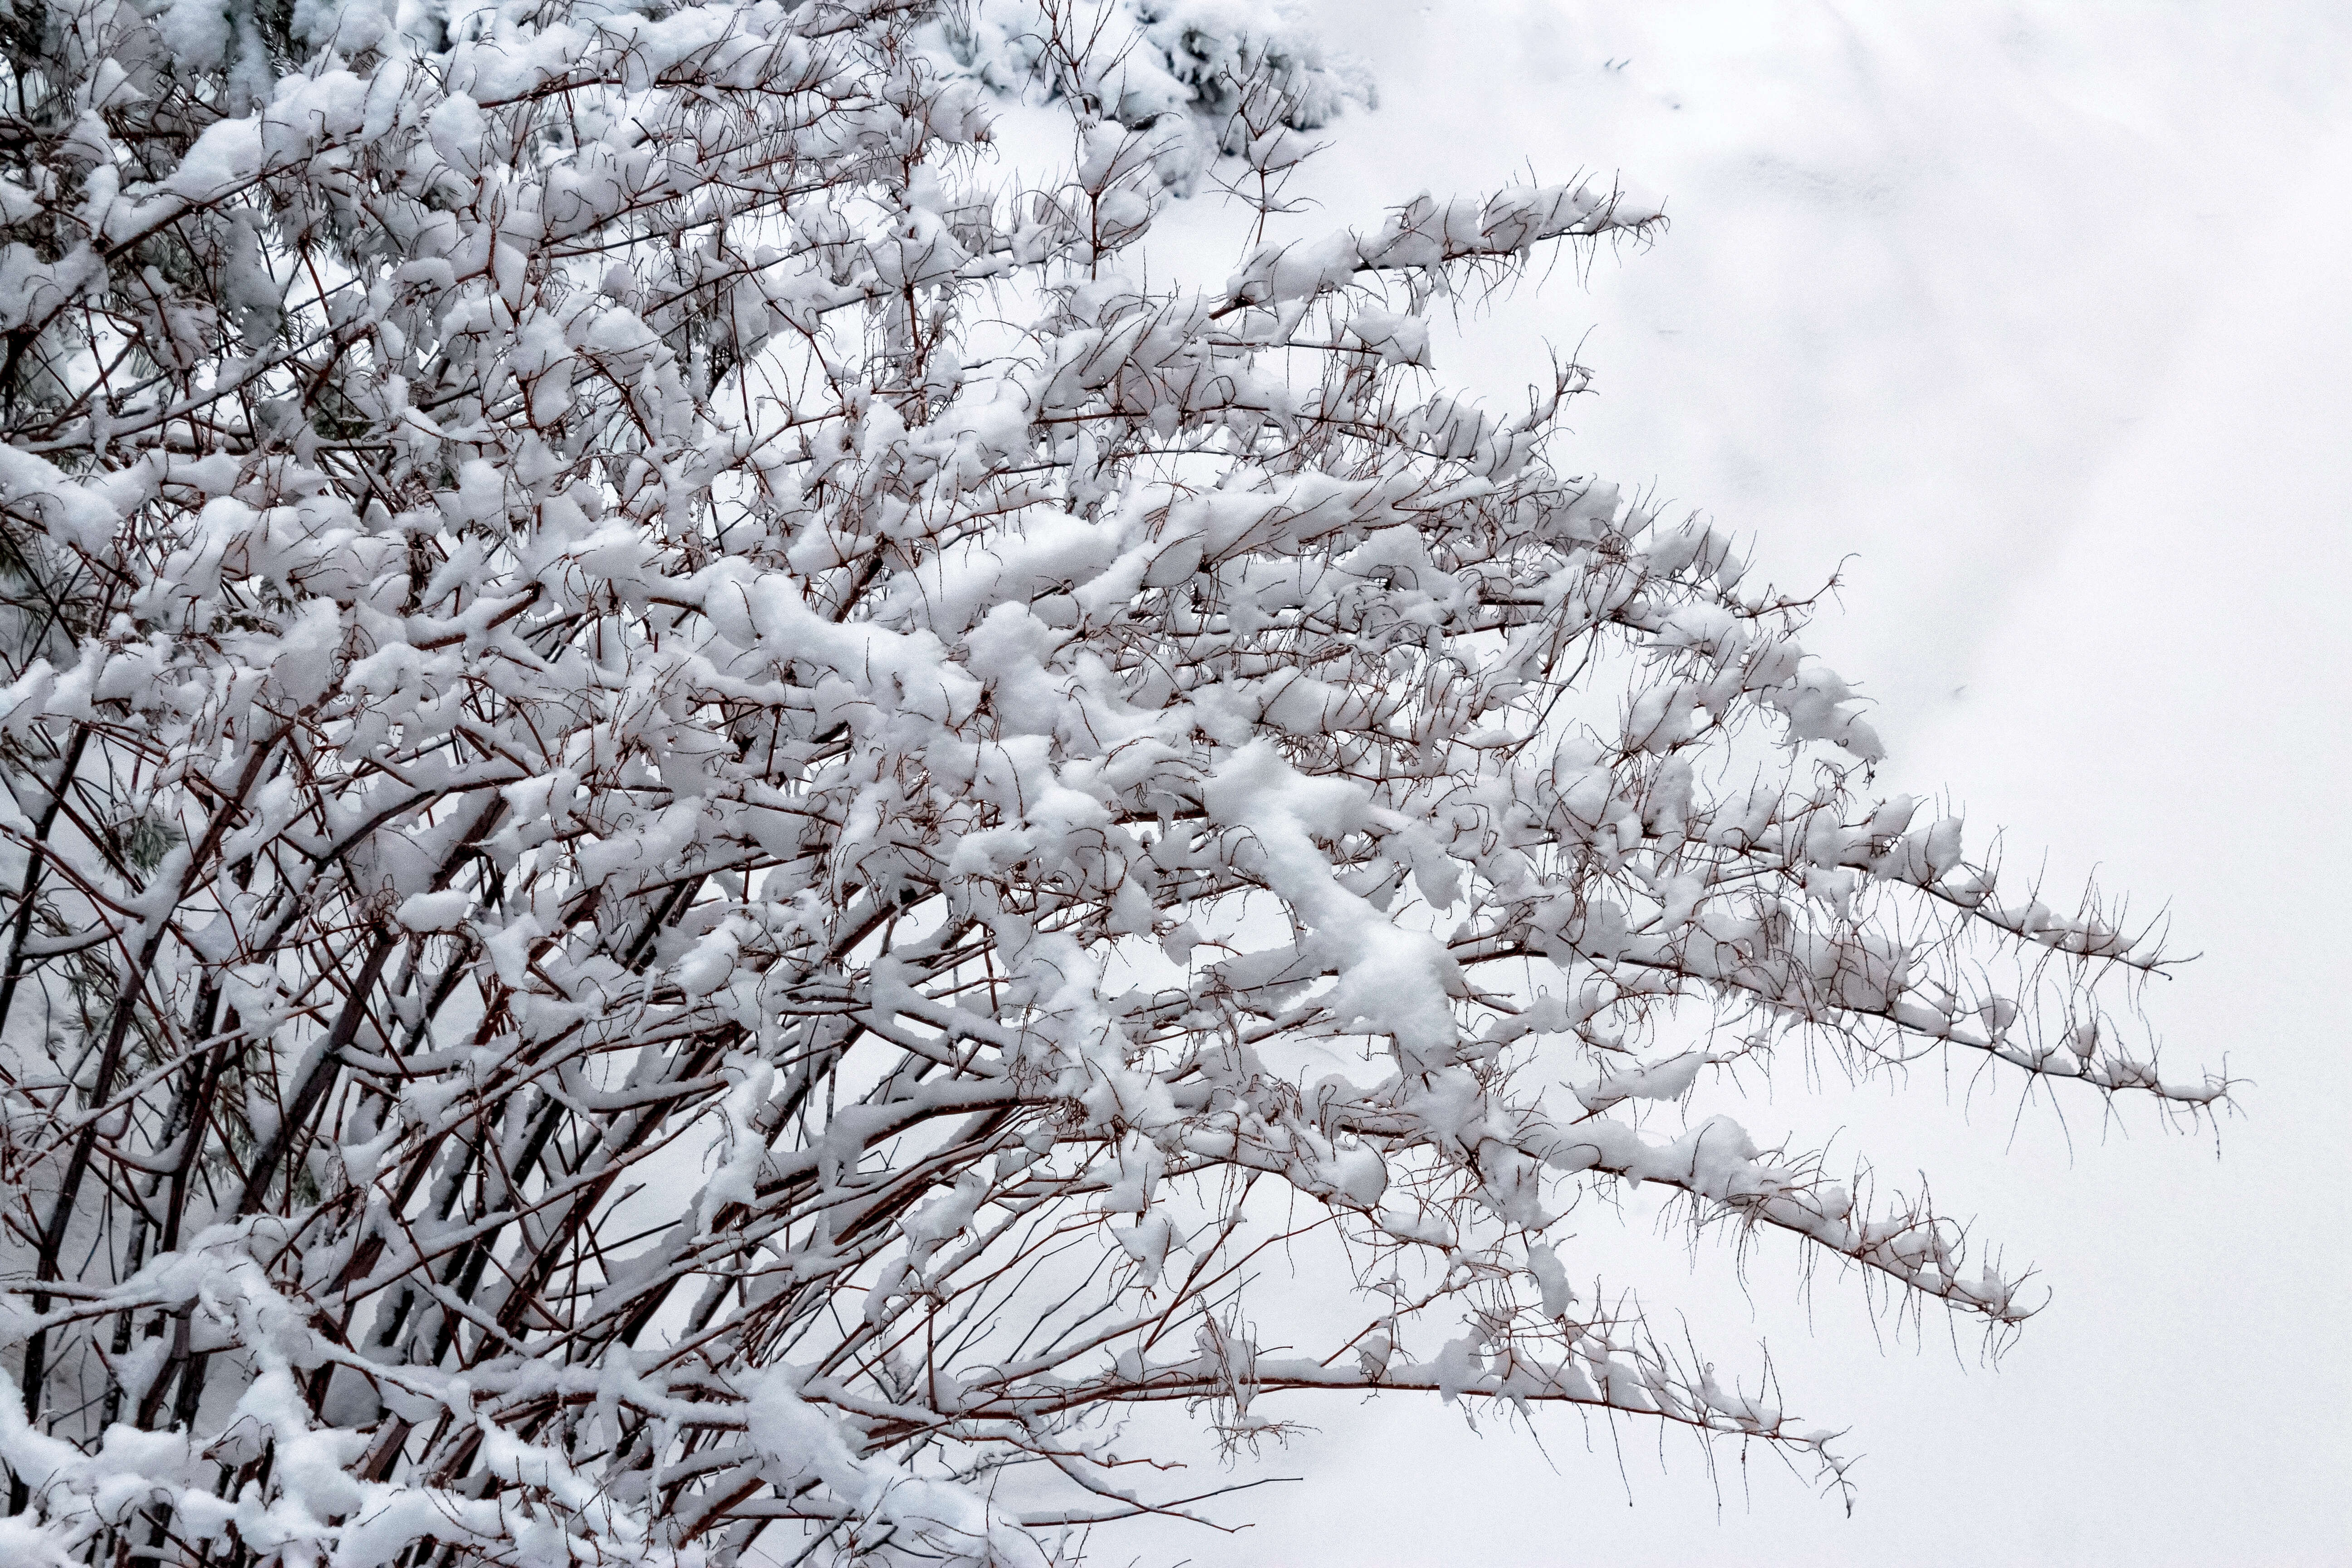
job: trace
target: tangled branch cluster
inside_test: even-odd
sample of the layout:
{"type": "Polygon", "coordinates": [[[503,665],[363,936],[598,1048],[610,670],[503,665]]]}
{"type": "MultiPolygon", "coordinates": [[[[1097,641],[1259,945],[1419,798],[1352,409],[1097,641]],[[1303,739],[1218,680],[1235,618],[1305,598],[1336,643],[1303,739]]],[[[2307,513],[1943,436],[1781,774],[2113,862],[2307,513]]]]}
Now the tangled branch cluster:
{"type": "Polygon", "coordinates": [[[1251,252],[1216,289],[1142,285],[1137,247],[1169,198],[1171,118],[1214,108],[1235,188],[1278,184],[1328,83],[1244,46],[1183,104],[1125,115],[1073,10],[995,34],[915,0],[507,5],[450,24],[306,3],[286,12],[68,0],[14,11],[0,94],[0,1020],[8,1561],[175,1564],[1062,1561],[1094,1523],[1187,1503],[1129,1479],[1113,1417],[1142,1401],[1193,1403],[1231,1442],[1274,1431],[1290,1391],[1400,1391],[1633,1412],[1840,1465],[1828,1438],[1577,1292],[1547,1236],[1580,1190],[1643,1181],[1999,1326],[2028,1304],[1923,1203],[1874,1205],[1718,1116],[1662,1139],[1634,1113],[1796,1037],[1864,1068],[1934,1050],[2197,1112],[2222,1085],[2168,1083],[2117,1035],[2094,988],[2159,959],[2100,910],[2005,902],[1948,822],[1855,794],[1877,749],[1847,689],[1796,642],[1805,604],[1751,588],[1729,543],[1545,456],[1573,367],[1517,415],[1439,391],[1424,371],[1432,312],[1559,247],[1646,239],[1658,214],[1591,184],[1405,203],[1374,226],[1251,252]],[[1255,1258],[1310,1231],[1345,1237],[1371,1305],[1323,1345],[1262,1348],[1241,1312],[1255,1258]],[[999,189],[974,39],[1019,36],[1011,74],[1055,91],[1078,136],[1074,174],[999,189]]]}

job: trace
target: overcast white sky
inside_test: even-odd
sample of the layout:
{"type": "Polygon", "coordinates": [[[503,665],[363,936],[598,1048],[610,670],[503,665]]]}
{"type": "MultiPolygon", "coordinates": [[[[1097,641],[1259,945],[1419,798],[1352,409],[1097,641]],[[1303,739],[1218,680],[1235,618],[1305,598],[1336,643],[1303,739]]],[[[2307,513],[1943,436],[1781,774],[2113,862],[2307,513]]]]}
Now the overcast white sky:
{"type": "MultiPolygon", "coordinates": [[[[1647,485],[1755,536],[1762,566],[1787,585],[1848,570],[1813,644],[1881,700],[1889,790],[1950,791],[1980,828],[2005,824],[2011,861],[2170,901],[2181,946],[2206,955],[2148,1000],[2174,1061],[2220,1063],[2255,1080],[2219,1141],[2032,1109],[1921,1077],[1908,1090],[1811,1095],[1792,1081],[1743,1115],[1761,1138],[1790,1131],[1933,1179],[1939,1203],[2040,1266],[2056,1299],[1995,1372],[1937,1335],[1885,1337],[1852,1291],[1826,1279],[1807,1304],[1787,1257],[1757,1258],[1744,1295],[1726,1255],[1650,1245],[1639,1281],[1730,1366],[1768,1341],[1794,1410],[1853,1430],[1862,1497],[1851,1521],[1770,1464],[1712,1474],[1690,1446],[1627,1426],[1622,1455],[1568,1417],[1523,1432],[1469,1433],[1457,1414],[1393,1402],[1298,1412],[1324,1428],[1265,1468],[1314,1479],[1250,1495],[1251,1531],[1122,1540],[1152,1562],[1189,1551],[1197,1563],[2352,1563],[2352,1258],[2344,984],[2350,977],[2352,546],[2352,13],[2331,4],[1673,3],[1630,0],[1318,0],[1309,14],[1379,77],[1382,108],[1342,121],[1310,182],[1328,225],[1412,195],[1598,168],[1669,197],[1670,236],[1473,322],[1439,369],[1499,395],[1542,365],[1545,338],[1581,352],[1600,384],[1560,461],[1647,485]]],[[[1590,1255],[1614,1268],[1635,1251],[1592,1226],[1590,1255]]]]}

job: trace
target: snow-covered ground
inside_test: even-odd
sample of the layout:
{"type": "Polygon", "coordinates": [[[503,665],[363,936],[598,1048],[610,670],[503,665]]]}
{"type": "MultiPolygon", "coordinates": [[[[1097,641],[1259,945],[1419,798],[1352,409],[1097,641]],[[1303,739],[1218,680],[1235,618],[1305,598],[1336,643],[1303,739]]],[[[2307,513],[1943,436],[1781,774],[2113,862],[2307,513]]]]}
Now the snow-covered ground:
{"type": "MultiPolygon", "coordinates": [[[[1656,488],[1755,537],[1762,568],[1786,585],[1844,574],[1811,642],[1881,700],[1889,788],[1951,792],[1980,828],[2004,824],[2011,862],[2170,902],[2180,947],[2205,954],[2147,1000],[2175,1060],[2221,1063],[2253,1080],[2218,1142],[2017,1100],[2013,1089],[1920,1079],[1904,1098],[1787,1083],[1745,1119],[1934,1177],[1938,1202],[2040,1265],[2056,1300],[1994,1371],[1934,1321],[1896,1330],[1829,1278],[1807,1299],[1790,1258],[1763,1249],[1740,1280],[1714,1247],[1633,1280],[1688,1311],[1706,1352],[1746,1368],[1767,1340],[1793,1409],[1853,1427],[1862,1497],[1851,1521],[1769,1460],[1715,1459],[1640,1426],[1466,1430],[1457,1413],[1396,1401],[1298,1414],[1325,1426],[1262,1468],[1313,1479],[1250,1494],[1241,1535],[1182,1531],[1116,1544],[1206,1564],[1843,1563],[2316,1563],[2352,1562],[2352,1228],[2344,1154],[2352,1112],[2342,980],[2349,974],[2352,554],[2352,15],[2324,5],[1675,3],[1626,0],[1320,0],[1307,14],[1379,78],[1382,107],[1341,120],[1301,188],[1324,205],[1297,230],[1361,217],[1402,196],[1593,168],[1669,197],[1670,236],[1472,319],[1439,362],[1448,378],[1508,395],[1559,344],[1598,373],[1564,463],[1656,488]]],[[[1638,1258],[1595,1224],[1596,1257],[1638,1258]]]]}

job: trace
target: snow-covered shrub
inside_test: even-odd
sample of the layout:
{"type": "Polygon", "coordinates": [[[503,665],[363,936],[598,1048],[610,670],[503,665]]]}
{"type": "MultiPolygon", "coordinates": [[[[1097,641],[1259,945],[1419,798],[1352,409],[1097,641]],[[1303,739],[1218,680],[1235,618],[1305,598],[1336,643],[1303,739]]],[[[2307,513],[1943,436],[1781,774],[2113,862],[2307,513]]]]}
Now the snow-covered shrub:
{"type": "MultiPolygon", "coordinates": [[[[1795,640],[1804,605],[1757,588],[1724,538],[1570,471],[1546,447],[1574,369],[1516,414],[1427,379],[1427,313],[1552,247],[1640,240],[1657,216],[1598,187],[1416,199],[1312,244],[1256,247],[1219,289],[1143,288],[1138,249],[1166,199],[1160,121],[1263,89],[1293,119],[1291,67],[1205,13],[1133,9],[1167,63],[1150,114],[1076,90],[1074,174],[1003,184],[984,89],[921,2],[20,8],[0,27],[0,981],[9,1563],[1042,1562],[1163,1499],[1114,1447],[1118,1412],[1184,1401],[1229,1443],[1275,1433],[1314,1391],[1585,1405],[1810,1455],[1837,1479],[1817,1430],[1580,1294],[1546,1234],[1580,1191],[1624,1179],[1744,1223],[1996,1327],[2027,1311],[2014,1281],[1921,1205],[1854,1193],[1718,1116],[1662,1137],[1637,1121],[1793,1040],[1861,1070],[1928,1049],[2193,1112],[2223,1090],[2168,1083],[2106,1023],[2095,987],[2158,961],[2096,910],[2004,902],[1956,825],[1857,794],[1876,754],[1836,678],[1795,640]],[[1244,1285],[1265,1242],[1346,1236],[1366,1305],[1326,1343],[1259,1347],[1244,1285]]],[[[1296,154],[1277,124],[1219,142],[1239,184],[1296,154]]]]}
{"type": "Polygon", "coordinates": [[[1097,114],[1134,132],[1155,132],[1155,174],[1171,189],[1186,194],[1220,154],[1241,154],[1271,130],[1306,131],[1328,125],[1350,103],[1370,106],[1378,98],[1370,76],[1328,51],[1312,33],[1290,23],[1265,0],[964,0],[944,10],[929,40],[955,68],[1008,98],[1040,94],[1071,100],[1083,114],[1097,114]],[[1260,122],[1259,105],[1274,110],[1260,122]]]}

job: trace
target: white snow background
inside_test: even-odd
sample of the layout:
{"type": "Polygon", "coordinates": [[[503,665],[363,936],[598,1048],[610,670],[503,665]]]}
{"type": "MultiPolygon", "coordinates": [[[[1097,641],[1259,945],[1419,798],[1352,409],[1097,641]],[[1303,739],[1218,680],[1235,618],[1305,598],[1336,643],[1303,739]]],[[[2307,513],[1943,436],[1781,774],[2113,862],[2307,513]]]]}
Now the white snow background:
{"type": "MultiPolygon", "coordinates": [[[[1668,197],[1669,236],[1499,303],[1436,353],[1445,380],[1515,399],[1555,342],[1598,374],[1555,459],[1668,495],[1756,539],[1759,571],[1790,586],[1845,573],[1810,643],[1880,701],[1886,791],[1951,792],[1980,835],[2005,826],[2009,864],[2065,890],[2086,875],[2173,913],[2178,947],[2204,954],[2147,999],[2176,1069],[2210,1063],[2252,1079],[2218,1139],[2171,1135],[2137,1116],[2105,1126],[2088,1096],[2020,1105],[2017,1085],[1916,1073],[1906,1095],[1784,1079],[1742,1115],[1759,1139],[1824,1140],[1904,1182],[1924,1168],[1939,1199],[2057,1292],[1996,1370],[1937,1319],[1898,1331],[1827,1273],[1808,1298],[1786,1249],[1760,1247],[1741,1286],[1727,1249],[1678,1246],[1594,1214],[1562,1255],[1685,1310],[1701,1350],[1745,1375],[1768,1342],[1790,1409],[1853,1430],[1861,1498],[1851,1520],[1766,1456],[1696,1447],[1643,1425],[1539,1418],[1536,1435],[1409,1399],[1284,1410],[1321,1427],[1234,1475],[1307,1474],[1219,1510],[1255,1526],[1230,1537],[1171,1523],[1098,1542],[1105,1558],[1213,1564],[1767,1563],[2352,1563],[2352,1276],[2344,992],[2352,973],[2352,9],[2305,4],[1894,3],[1317,0],[1298,15],[1378,79],[1381,107],[1342,118],[1297,191],[1322,204],[1286,232],[1368,219],[1396,199],[1591,169],[1668,197]]],[[[1210,268],[1232,237],[1209,196],[1162,220],[1210,268]]]]}

